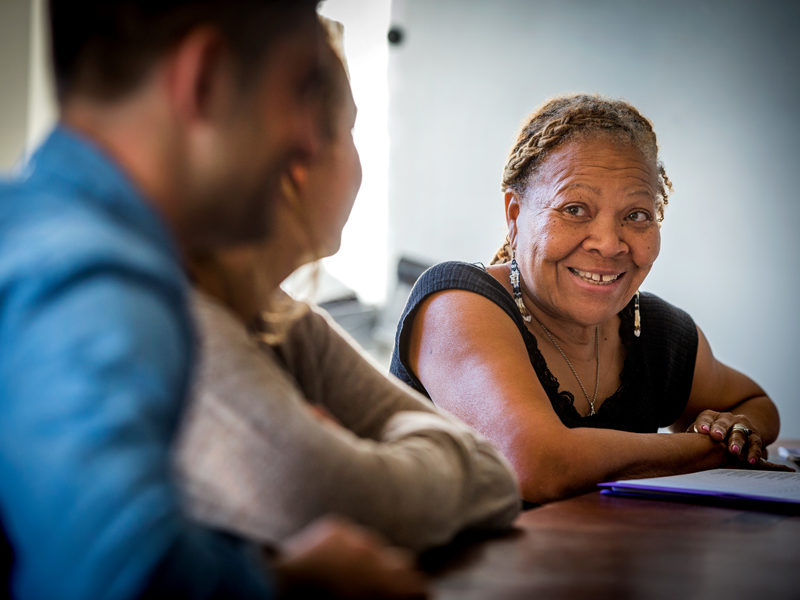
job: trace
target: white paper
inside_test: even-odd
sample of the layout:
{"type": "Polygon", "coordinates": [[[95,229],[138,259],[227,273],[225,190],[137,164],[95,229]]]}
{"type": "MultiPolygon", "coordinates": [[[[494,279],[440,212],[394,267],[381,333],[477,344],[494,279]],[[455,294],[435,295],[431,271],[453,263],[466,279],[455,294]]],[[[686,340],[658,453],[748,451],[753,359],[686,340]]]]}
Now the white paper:
{"type": "Polygon", "coordinates": [[[614,482],[602,486],[634,490],[641,489],[663,490],[673,492],[699,492],[705,495],[725,496],[794,502],[800,503],[800,473],[748,470],[718,469],[714,470],[682,475],[614,482]]]}

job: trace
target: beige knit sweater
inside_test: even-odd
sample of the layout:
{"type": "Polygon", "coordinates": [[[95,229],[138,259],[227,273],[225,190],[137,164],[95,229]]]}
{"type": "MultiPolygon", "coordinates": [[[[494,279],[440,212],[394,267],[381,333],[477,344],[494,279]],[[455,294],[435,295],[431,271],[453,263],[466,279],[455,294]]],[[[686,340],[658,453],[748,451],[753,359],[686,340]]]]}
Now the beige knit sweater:
{"type": "Polygon", "coordinates": [[[507,462],[485,439],[454,418],[441,413],[415,392],[378,371],[321,311],[310,309],[291,329],[283,343],[273,348],[257,345],[234,314],[204,295],[195,294],[195,309],[201,337],[200,364],[192,400],[185,415],[176,450],[176,467],[190,513],[201,521],[263,543],[276,543],[323,514],[339,513],[380,532],[393,543],[419,550],[446,543],[465,528],[500,529],[508,527],[519,511],[518,487],[507,462]],[[312,414],[309,404],[321,404],[342,426],[324,421],[312,414]]]}

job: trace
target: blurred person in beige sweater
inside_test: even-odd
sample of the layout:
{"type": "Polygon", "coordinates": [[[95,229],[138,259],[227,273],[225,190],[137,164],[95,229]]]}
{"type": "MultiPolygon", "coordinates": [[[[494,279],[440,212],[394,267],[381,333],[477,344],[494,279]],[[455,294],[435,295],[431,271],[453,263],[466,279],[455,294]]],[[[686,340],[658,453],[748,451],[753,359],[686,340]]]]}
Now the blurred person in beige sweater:
{"type": "MultiPolygon", "coordinates": [[[[342,515],[381,534],[393,544],[417,551],[447,543],[464,529],[502,530],[509,526],[520,509],[517,482],[503,456],[483,438],[457,419],[441,413],[416,393],[379,371],[323,311],[288,297],[278,289],[283,280],[302,265],[335,253],[361,182],[361,166],[351,133],[357,112],[340,52],[331,51],[319,109],[328,138],[313,162],[288,164],[283,181],[284,196],[273,215],[274,232],[269,242],[191,258],[191,271],[196,283],[195,310],[200,327],[200,367],[196,377],[194,399],[186,414],[176,454],[176,465],[190,512],[202,521],[267,544],[283,540],[318,517],[331,513],[342,515]]],[[[334,26],[330,24],[332,49],[339,45],[334,26]]]]}

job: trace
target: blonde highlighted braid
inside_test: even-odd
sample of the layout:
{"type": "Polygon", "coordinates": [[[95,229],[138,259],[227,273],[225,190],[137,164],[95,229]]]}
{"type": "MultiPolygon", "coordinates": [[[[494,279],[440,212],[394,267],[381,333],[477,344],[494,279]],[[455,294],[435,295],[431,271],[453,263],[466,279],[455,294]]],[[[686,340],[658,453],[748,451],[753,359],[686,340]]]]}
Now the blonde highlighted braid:
{"type": "MultiPolygon", "coordinates": [[[[657,218],[660,223],[664,217],[664,209],[673,185],[667,176],[664,166],[658,158],[658,143],[651,122],[629,103],[592,94],[576,94],[557,97],[546,102],[526,119],[511,151],[502,178],[502,191],[512,190],[522,197],[536,173],[552,150],[568,140],[583,139],[600,136],[610,136],[613,140],[634,145],[646,159],[652,161],[658,174],[657,218]]],[[[510,263],[512,256],[511,241],[506,236],[506,241],[489,264],[510,263]]]]}

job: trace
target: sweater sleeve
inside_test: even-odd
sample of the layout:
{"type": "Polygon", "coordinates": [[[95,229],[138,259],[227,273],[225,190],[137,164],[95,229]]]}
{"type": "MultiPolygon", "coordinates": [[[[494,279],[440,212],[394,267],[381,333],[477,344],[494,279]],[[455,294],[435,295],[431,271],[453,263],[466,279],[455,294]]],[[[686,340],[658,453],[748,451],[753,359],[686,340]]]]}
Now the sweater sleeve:
{"type": "Polygon", "coordinates": [[[252,343],[242,325],[220,307],[201,300],[198,305],[203,331],[203,356],[198,390],[184,428],[177,458],[191,511],[203,520],[262,542],[276,541],[298,530],[315,518],[333,511],[381,532],[395,544],[419,550],[446,543],[463,528],[507,528],[519,510],[518,491],[514,476],[504,459],[488,442],[455,419],[443,415],[379,372],[319,314],[310,311],[293,330],[281,357],[252,343]],[[343,426],[322,421],[311,414],[309,400],[323,404],[343,426]]]}

